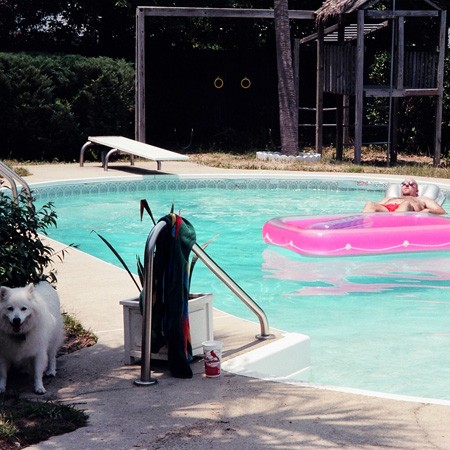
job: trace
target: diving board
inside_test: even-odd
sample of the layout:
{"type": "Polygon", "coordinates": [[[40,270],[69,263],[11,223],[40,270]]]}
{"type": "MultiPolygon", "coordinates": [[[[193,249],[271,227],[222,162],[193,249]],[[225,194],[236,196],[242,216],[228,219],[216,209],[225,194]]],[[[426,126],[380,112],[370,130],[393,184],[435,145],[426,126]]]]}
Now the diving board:
{"type": "Polygon", "coordinates": [[[87,148],[95,144],[110,148],[110,151],[102,151],[102,165],[107,172],[109,159],[112,154],[119,153],[127,154],[131,156],[131,163],[133,166],[134,162],[133,156],[136,156],[156,161],[157,163],[157,170],[161,170],[161,161],[183,161],[188,160],[188,156],[167,150],[121,136],[90,136],[87,141],[82,147],[80,153],[80,166],[84,166],[84,154],[87,148]]]}

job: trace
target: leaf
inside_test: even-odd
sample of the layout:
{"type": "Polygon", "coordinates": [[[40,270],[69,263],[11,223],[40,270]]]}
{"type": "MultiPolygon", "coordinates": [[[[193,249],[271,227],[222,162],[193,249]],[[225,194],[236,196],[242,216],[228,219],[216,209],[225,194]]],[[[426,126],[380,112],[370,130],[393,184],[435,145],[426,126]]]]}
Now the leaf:
{"type": "MultiPolygon", "coordinates": [[[[198,259],[198,255],[194,255],[191,261],[190,271],[189,278],[189,285],[191,284],[191,280],[194,267],[198,259]]],[[[220,234],[217,234],[211,238],[205,243],[201,245],[201,247],[203,250],[215,240],[220,234]]]]}
{"type": "Polygon", "coordinates": [[[69,253],[67,249],[70,248],[79,248],[79,245],[77,244],[72,243],[70,244],[69,244],[65,247],[57,252],[52,252],[51,255],[53,257],[57,257],[60,262],[63,262],[65,257],[69,253]]]}
{"type": "Polygon", "coordinates": [[[127,265],[123,259],[113,246],[109,242],[109,241],[94,230],[90,231],[93,232],[104,242],[117,258],[120,262],[132,279],[138,290],[141,291],[141,289],[135,279],[133,275],[129,269],[127,265]]]}
{"type": "Polygon", "coordinates": [[[144,284],[144,267],[138,255],[137,258],[137,266],[138,274],[142,287],[144,284]]]}
{"type": "Polygon", "coordinates": [[[144,210],[149,214],[154,225],[156,225],[156,222],[154,218],[151,210],[146,199],[141,199],[140,204],[140,220],[142,221],[143,214],[144,210]]]}

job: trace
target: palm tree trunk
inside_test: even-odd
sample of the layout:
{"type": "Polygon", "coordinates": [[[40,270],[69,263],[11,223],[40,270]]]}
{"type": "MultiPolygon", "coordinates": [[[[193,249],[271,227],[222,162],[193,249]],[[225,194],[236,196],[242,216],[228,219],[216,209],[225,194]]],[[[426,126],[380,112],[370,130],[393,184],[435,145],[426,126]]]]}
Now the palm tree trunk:
{"type": "Polygon", "coordinates": [[[298,153],[298,111],[294,83],[294,77],[292,63],[292,58],[288,7],[288,0],[274,0],[274,11],[278,76],[279,113],[280,125],[281,147],[282,153],[288,155],[294,155],[298,153]]]}

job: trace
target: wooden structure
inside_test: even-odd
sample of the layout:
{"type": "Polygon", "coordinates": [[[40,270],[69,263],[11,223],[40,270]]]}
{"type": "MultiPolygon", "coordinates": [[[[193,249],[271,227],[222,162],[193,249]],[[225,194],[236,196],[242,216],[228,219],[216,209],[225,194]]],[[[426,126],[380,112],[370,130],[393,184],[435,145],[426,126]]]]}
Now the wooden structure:
{"type": "Polygon", "coordinates": [[[380,0],[326,0],[323,5],[316,13],[317,33],[300,40],[301,44],[316,40],[317,50],[316,121],[316,150],[321,154],[323,123],[323,93],[335,94],[337,98],[337,157],[342,156],[343,142],[343,133],[346,125],[344,119],[344,106],[353,98],[355,111],[354,162],[358,165],[361,161],[363,104],[364,98],[389,98],[393,113],[390,114],[389,133],[393,135],[394,152],[389,150],[390,140],[388,138],[388,161],[396,156],[397,137],[396,114],[399,98],[411,96],[436,96],[435,123],[434,166],[440,163],[442,110],[446,25],[446,12],[430,0],[418,0],[414,3],[423,4],[423,9],[418,10],[406,9],[411,0],[392,0],[392,9],[375,9],[380,0]],[[390,26],[392,31],[391,60],[391,78],[389,86],[373,86],[368,84],[364,71],[366,35],[390,26]],[[404,40],[405,24],[408,20],[433,18],[437,21],[438,41],[430,44],[431,51],[419,51],[412,49],[406,49],[404,40]]]}
{"type": "MultiPolygon", "coordinates": [[[[274,9],[219,8],[181,7],[166,7],[138,6],[136,10],[136,102],[135,125],[135,139],[141,142],[146,142],[145,88],[145,17],[181,17],[196,18],[200,17],[207,18],[224,18],[261,19],[274,19],[274,9]]],[[[315,16],[313,11],[301,10],[289,10],[289,20],[314,20],[315,16]]]]}

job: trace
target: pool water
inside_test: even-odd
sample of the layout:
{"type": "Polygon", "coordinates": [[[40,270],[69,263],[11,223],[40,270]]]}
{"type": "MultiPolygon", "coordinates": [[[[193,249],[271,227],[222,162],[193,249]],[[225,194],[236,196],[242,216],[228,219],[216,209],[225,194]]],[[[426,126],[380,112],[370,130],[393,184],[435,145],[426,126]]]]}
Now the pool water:
{"type": "MultiPolygon", "coordinates": [[[[98,193],[62,196],[53,199],[58,217],[58,228],[49,230],[51,237],[65,243],[75,243],[83,251],[120,266],[112,253],[91,230],[95,230],[109,240],[120,253],[132,270],[136,268],[136,256],[143,258],[142,252],[152,223],[149,217],[139,218],[139,200],[146,198],[156,219],[168,213],[172,203],[195,227],[199,245],[215,237],[206,251],[265,311],[271,327],[310,335],[312,368],[307,382],[376,391],[385,393],[450,400],[450,252],[409,253],[405,254],[324,258],[308,257],[264,243],[261,234],[262,225],[271,218],[284,215],[351,213],[361,210],[366,200],[382,198],[382,191],[366,192],[362,190],[273,188],[243,189],[231,184],[224,189],[208,188],[179,190],[175,184],[173,189],[98,193]]],[[[199,261],[195,266],[191,292],[213,292],[215,307],[256,322],[255,316],[199,261]]],[[[38,207],[49,200],[43,197],[37,201],[38,207]]]]}

